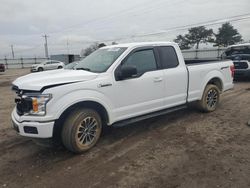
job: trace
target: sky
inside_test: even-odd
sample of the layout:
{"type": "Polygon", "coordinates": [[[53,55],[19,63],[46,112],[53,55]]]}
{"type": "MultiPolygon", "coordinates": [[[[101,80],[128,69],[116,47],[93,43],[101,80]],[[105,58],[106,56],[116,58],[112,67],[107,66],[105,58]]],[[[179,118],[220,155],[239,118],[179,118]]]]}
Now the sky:
{"type": "Polygon", "coordinates": [[[230,22],[240,33],[245,41],[250,41],[250,0],[244,0],[156,0],[98,0],[27,0],[23,1],[17,0],[1,0],[0,13],[0,58],[11,58],[11,45],[13,45],[16,58],[25,57],[44,57],[44,40],[43,35],[48,34],[48,38],[49,54],[61,54],[72,53],[79,54],[81,50],[96,42],[102,42],[109,44],[113,41],[120,43],[128,42],[147,41],[172,41],[179,34],[187,33],[188,25],[200,25],[209,21],[216,20],[220,20],[219,24],[206,26],[212,28],[216,33],[222,21],[227,21],[228,18],[240,15],[249,14],[247,19],[230,22]],[[153,32],[156,35],[146,35],[153,32]]]}

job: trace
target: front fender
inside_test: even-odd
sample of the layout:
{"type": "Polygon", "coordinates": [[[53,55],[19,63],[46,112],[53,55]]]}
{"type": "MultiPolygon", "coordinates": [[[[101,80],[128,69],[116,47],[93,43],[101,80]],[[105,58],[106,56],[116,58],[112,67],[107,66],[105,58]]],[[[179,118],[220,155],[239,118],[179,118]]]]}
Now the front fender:
{"type": "Polygon", "coordinates": [[[55,119],[57,119],[61,116],[63,112],[69,108],[71,106],[80,102],[89,101],[97,102],[105,108],[108,114],[110,122],[112,122],[113,118],[111,111],[112,107],[111,102],[105,95],[99,92],[92,90],[77,90],[72,92],[71,92],[64,95],[57,100],[55,101],[51,101],[51,103],[48,103],[47,110],[48,110],[47,113],[50,114],[54,114],[55,119]]]}

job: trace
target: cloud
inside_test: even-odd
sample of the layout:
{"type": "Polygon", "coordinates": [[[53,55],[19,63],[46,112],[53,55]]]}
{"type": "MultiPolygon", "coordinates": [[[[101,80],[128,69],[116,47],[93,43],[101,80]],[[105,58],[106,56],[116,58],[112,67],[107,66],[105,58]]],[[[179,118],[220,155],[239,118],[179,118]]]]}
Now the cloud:
{"type": "MultiPolygon", "coordinates": [[[[121,0],[117,1],[111,0],[100,1],[86,0],[74,0],[70,2],[67,0],[27,0],[23,1],[17,0],[1,0],[0,13],[0,38],[5,40],[0,40],[1,53],[9,53],[9,45],[13,44],[16,46],[28,46],[32,47],[40,44],[42,46],[44,42],[42,35],[47,34],[51,37],[48,38],[51,52],[64,51],[68,39],[72,52],[79,53],[78,49],[87,44],[96,41],[115,40],[127,35],[129,37],[122,42],[156,40],[172,40],[175,36],[184,32],[175,30],[162,35],[137,38],[130,36],[167,30],[169,28],[202,22],[209,20],[224,18],[249,12],[250,2],[249,0],[189,0],[161,0],[157,1],[147,0],[121,0]]],[[[233,23],[246,40],[250,40],[249,24],[250,20],[233,23]]],[[[35,53],[44,54],[42,48],[35,53]]],[[[210,27],[216,30],[218,26],[210,27]]]]}
{"type": "Polygon", "coordinates": [[[73,34],[69,35],[64,35],[59,38],[58,41],[59,44],[64,44],[68,42],[68,43],[81,44],[86,42],[88,43],[92,42],[96,42],[97,41],[93,38],[89,36],[80,35],[76,35],[73,34]]]}
{"type": "Polygon", "coordinates": [[[31,31],[37,32],[41,30],[37,27],[33,25],[30,25],[29,28],[30,32],[31,31]]]}

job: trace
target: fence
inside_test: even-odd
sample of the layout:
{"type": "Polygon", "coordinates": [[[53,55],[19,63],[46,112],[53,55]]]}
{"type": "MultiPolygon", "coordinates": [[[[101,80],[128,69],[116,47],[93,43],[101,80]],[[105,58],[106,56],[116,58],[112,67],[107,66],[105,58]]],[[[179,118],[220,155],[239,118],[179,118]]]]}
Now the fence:
{"type": "Polygon", "coordinates": [[[224,51],[227,48],[212,48],[210,49],[204,49],[188,50],[182,50],[182,54],[183,52],[184,59],[220,59],[221,55],[224,51]]]}
{"type": "MultiPolygon", "coordinates": [[[[210,48],[212,49],[208,49],[186,50],[182,50],[183,55],[185,59],[220,59],[222,52],[227,48],[210,48]]],[[[26,58],[10,59],[4,58],[6,59],[0,59],[0,63],[1,63],[5,64],[7,69],[10,68],[27,68],[31,67],[32,64],[38,64],[48,59],[46,58],[26,58]]]]}
{"type": "Polygon", "coordinates": [[[0,59],[0,63],[5,64],[5,65],[7,69],[10,68],[30,68],[32,64],[38,64],[48,59],[46,58],[38,58],[34,57],[36,58],[19,58],[11,59],[3,58],[5,59],[0,59]]]}

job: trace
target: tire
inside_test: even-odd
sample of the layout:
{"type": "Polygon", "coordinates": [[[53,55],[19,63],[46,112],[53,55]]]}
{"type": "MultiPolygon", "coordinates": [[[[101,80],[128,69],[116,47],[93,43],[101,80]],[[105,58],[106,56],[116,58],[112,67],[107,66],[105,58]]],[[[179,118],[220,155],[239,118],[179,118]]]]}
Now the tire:
{"type": "Polygon", "coordinates": [[[38,68],[38,72],[40,72],[44,70],[42,69],[44,68],[40,67],[38,68]]]}
{"type": "Polygon", "coordinates": [[[211,84],[208,84],[205,88],[202,98],[199,102],[198,100],[198,106],[201,111],[206,112],[210,112],[215,111],[218,105],[220,100],[220,92],[219,88],[215,85],[211,84]]]}
{"type": "Polygon", "coordinates": [[[93,147],[96,144],[100,137],[102,129],[102,123],[100,115],[94,110],[90,109],[79,108],[75,110],[67,117],[62,129],[61,136],[63,145],[69,150],[75,153],[81,153],[86,151],[93,147]]]}
{"type": "Polygon", "coordinates": [[[58,66],[58,69],[62,69],[63,67],[62,66],[58,66]]]}

